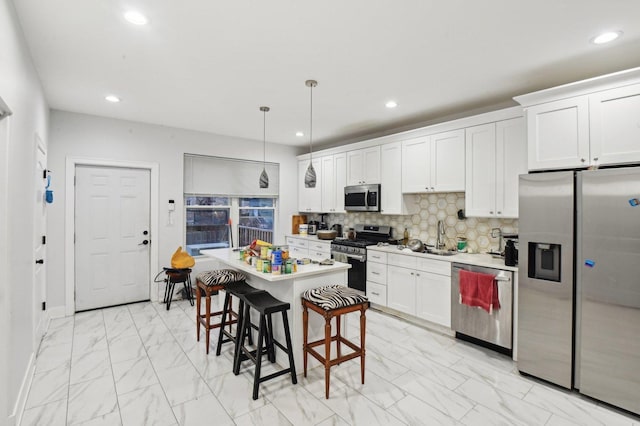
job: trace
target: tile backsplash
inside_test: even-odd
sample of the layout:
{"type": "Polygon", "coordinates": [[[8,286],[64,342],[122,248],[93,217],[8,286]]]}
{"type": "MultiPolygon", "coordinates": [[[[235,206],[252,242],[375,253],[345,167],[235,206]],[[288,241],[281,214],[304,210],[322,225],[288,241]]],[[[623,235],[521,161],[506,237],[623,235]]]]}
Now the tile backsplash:
{"type": "MultiPolygon", "coordinates": [[[[393,238],[402,239],[406,227],[411,238],[417,238],[430,245],[434,245],[437,237],[437,220],[443,220],[445,225],[445,243],[447,248],[455,248],[458,237],[466,237],[469,249],[475,252],[486,252],[498,249],[499,238],[491,238],[491,228],[500,228],[504,234],[513,234],[518,232],[518,219],[483,218],[469,217],[465,219],[458,219],[457,210],[464,210],[464,193],[436,193],[432,194],[419,194],[420,211],[412,215],[383,215],[379,213],[363,212],[353,212],[342,214],[325,214],[325,220],[329,226],[337,223],[343,225],[343,231],[358,224],[390,225],[393,230],[393,238]]],[[[308,215],[308,220],[320,220],[320,215],[308,215]]]]}

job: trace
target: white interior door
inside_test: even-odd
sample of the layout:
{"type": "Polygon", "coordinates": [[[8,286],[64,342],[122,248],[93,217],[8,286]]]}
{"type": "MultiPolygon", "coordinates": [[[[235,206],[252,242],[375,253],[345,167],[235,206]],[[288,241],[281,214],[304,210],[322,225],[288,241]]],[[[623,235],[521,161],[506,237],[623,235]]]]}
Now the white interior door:
{"type": "Polygon", "coordinates": [[[38,347],[45,330],[47,317],[45,313],[46,289],[46,218],[47,212],[45,198],[45,189],[48,178],[45,173],[47,169],[47,151],[41,139],[36,134],[35,151],[35,193],[36,199],[34,217],[34,258],[35,262],[34,275],[34,305],[33,309],[35,330],[34,333],[34,348],[38,347]]]}
{"type": "Polygon", "coordinates": [[[77,165],[76,169],[75,220],[75,311],[135,302],[149,299],[150,293],[150,170],[142,169],[77,165]]]}
{"type": "MultiPolygon", "coordinates": [[[[0,270],[4,271],[8,271],[8,248],[9,244],[7,218],[9,202],[8,191],[8,168],[9,162],[8,158],[9,120],[7,116],[8,109],[3,108],[5,104],[0,96],[0,270]]],[[[0,285],[0,342],[4,342],[4,349],[0,349],[0,425],[9,419],[9,374],[9,346],[7,343],[9,340],[9,330],[14,323],[10,323],[9,310],[9,285],[0,285]]]]}

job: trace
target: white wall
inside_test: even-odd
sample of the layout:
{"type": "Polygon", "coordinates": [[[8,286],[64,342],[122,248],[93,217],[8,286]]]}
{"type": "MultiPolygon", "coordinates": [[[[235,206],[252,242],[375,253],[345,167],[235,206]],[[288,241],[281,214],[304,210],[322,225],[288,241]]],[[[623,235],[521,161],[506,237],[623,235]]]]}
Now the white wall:
{"type": "MultiPolygon", "coordinates": [[[[48,304],[53,307],[63,306],[65,302],[64,266],[65,262],[64,244],[65,192],[63,175],[67,157],[128,161],[137,161],[159,164],[159,235],[152,236],[153,244],[158,244],[158,265],[167,266],[176,247],[184,244],[183,209],[183,153],[192,153],[262,161],[262,142],[166,127],[53,110],[51,114],[51,121],[48,166],[57,178],[53,185],[55,201],[48,212],[49,245],[48,250],[49,263],[47,281],[48,304]],[[173,225],[169,225],[167,219],[167,204],[169,199],[175,200],[176,208],[173,225]]],[[[296,148],[277,144],[267,144],[266,161],[280,163],[279,222],[276,226],[276,243],[284,243],[283,236],[290,229],[291,215],[297,213],[297,186],[295,182],[297,175],[296,148]]],[[[199,260],[194,271],[206,269],[206,263],[199,260]]]]}
{"type": "Polygon", "coordinates": [[[9,167],[2,171],[7,190],[0,203],[0,215],[7,224],[6,232],[0,231],[0,246],[6,247],[8,254],[2,258],[6,264],[1,266],[3,292],[0,293],[1,324],[7,336],[1,343],[3,352],[0,368],[0,424],[12,424],[18,398],[34,353],[34,298],[39,290],[34,288],[33,220],[35,207],[34,145],[36,132],[46,144],[48,139],[48,109],[38,77],[30,58],[12,2],[8,0],[0,0],[0,38],[2,45],[0,52],[0,96],[12,111],[13,115],[7,118],[8,136],[5,147],[0,147],[0,153],[6,152],[9,167]]]}

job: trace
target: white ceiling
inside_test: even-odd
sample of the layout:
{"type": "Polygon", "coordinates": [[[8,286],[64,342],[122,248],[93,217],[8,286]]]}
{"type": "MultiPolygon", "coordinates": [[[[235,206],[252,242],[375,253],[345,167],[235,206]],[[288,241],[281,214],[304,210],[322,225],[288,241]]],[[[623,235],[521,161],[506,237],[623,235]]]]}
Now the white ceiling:
{"type": "Polygon", "coordinates": [[[314,113],[313,128],[314,145],[335,145],[371,135],[412,128],[449,115],[513,105],[512,96],[640,65],[640,1],[636,0],[438,0],[272,0],[268,1],[248,0],[13,0],[51,108],[262,140],[262,104],[272,108],[267,115],[267,141],[291,145],[308,145],[310,91],[303,82],[308,79],[319,80],[313,92],[314,113]],[[623,30],[623,37],[608,45],[593,45],[588,40],[603,30],[623,30]],[[150,22],[142,28],[124,21],[123,12],[131,7],[145,14],[150,22]],[[123,99],[118,105],[103,101],[106,94],[116,94],[123,99]],[[389,98],[400,104],[393,111],[383,106],[389,98]],[[306,137],[295,137],[295,131],[305,131],[306,137]]]}

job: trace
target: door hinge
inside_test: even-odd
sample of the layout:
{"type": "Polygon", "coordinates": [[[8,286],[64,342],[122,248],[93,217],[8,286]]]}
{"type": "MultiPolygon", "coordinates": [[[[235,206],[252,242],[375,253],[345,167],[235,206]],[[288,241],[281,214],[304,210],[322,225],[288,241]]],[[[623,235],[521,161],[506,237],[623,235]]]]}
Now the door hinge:
{"type": "Polygon", "coordinates": [[[43,235],[42,238],[42,244],[45,245],[46,243],[46,236],[43,235]]]}
{"type": "Polygon", "coordinates": [[[43,301],[42,304],[42,310],[45,311],[46,309],[46,301],[43,301]]]}

